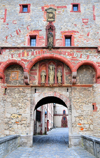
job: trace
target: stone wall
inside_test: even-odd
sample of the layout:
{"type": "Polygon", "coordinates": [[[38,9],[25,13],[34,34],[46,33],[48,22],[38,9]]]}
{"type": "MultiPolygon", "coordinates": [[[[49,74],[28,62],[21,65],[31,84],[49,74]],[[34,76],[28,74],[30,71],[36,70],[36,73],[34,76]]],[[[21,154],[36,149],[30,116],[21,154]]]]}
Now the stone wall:
{"type": "Polygon", "coordinates": [[[99,137],[100,139],[100,121],[99,123],[100,117],[100,85],[98,84],[94,84],[93,88],[94,94],[93,102],[95,106],[95,109],[93,111],[93,136],[95,137],[99,137]]]}
{"type": "Polygon", "coordinates": [[[4,135],[5,125],[5,114],[4,116],[5,112],[5,106],[4,102],[5,104],[4,93],[4,88],[2,88],[3,84],[1,82],[0,84],[0,125],[1,123],[0,132],[0,136],[2,137],[6,135],[4,135]]]}
{"type": "Polygon", "coordinates": [[[84,133],[84,134],[86,133],[92,135],[93,133],[93,110],[92,106],[93,100],[93,90],[92,86],[91,88],[85,88],[81,87],[79,88],[73,87],[72,90],[72,129],[73,133],[84,133]]]}
{"type": "Polygon", "coordinates": [[[4,102],[5,109],[4,118],[4,122],[5,126],[3,135],[11,135],[16,134],[23,135],[30,134],[30,94],[31,96],[30,92],[30,89],[28,88],[7,88],[7,91],[6,96],[5,94],[3,98],[4,102]]]}

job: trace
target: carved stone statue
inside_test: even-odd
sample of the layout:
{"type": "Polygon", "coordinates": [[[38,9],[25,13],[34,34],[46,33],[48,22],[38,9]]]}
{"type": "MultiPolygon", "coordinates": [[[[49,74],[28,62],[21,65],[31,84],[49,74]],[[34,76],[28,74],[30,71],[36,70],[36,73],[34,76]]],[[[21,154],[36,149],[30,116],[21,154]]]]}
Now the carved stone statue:
{"type": "Polygon", "coordinates": [[[59,85],[61,82],[62,84],[62,73],[60,69],[58,69],[57,75],[59,85]]]}
{"type": "Polygon", "coordinates": [[[54,79],[55,73],[54,67],[55,66],[51,65],[49,67],[49,83],[52,84],[54,83],[54,79]]]}
{"type": "Polygon", "coordinates": [[[49,31],[48,34],[47,39],[48,45],[47,45],[49,48],[50,50],[53,46],[53,33],[49,31]]]}
{"type": "Polygon", "coordinates": [[[41,83],[45,83],[46,79],[46,71],[44,69],[41,73],[41,83]]]}

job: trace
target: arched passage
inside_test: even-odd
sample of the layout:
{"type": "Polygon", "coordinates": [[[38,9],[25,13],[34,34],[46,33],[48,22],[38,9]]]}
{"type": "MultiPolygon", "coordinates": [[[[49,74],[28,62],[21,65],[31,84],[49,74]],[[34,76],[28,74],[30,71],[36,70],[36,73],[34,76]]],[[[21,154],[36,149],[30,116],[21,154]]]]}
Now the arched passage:
{"type": "Polygon", "coordinates": [[[63,105],[69,108],[70,104],[70,101],[68,97],[66,97],[66,88],[64,88],[63,91],[60,92],[60,89],[56,89],[52,91],[49,91],[49,89],[42,92],[42,88],[41,91],[41,92],[36,93],[35,97],[34,95],[34,100],[35,104],[33,108],[36,109],[36,105],[37,106],[41,105],[39,104],[42,103],[43,100],[43,103],[47,103],[48,102],[47,98],[49,98],[49,100],[51,103],[55,103],[56,100],[58,104],[59,101],[62,105],[63,105]],[[52,96],[52,100],[51,98],[52,96]]]}
{"type": "Polygon", "coordinates": [[[35,110],[39,107],[45,104],[51,103],[55,103],[60,104],[66,107],[67,107],[67,106],[64,101],[57,97],[52,96],[48,96],[48,97],[43,98],[36,104],[35,109],[35,110]]]}
{"type": "MultiPolygon", "coordinates": [[[[42,122],[41,122],[37,124],[37,122],[33,117],[34,122],[33,124],[34,128],[33,135],[36,134],[44,134],[45,132],[45,128],[46,128],[48,132],[48,129],[50,129],[50,122],[48,118],[47,120],[48,114],[48,112],[46,108],[45,107],[49,105],[55,108],[57,105],[58,104],[64,109],[66,109],[66,113],[63,113],[64,110],[61,110],[61,113],[59,113],[60,115],[58,116],[59,118],[59,120],[57,120],[57,116],[56,114],[55,117],[56,119],[59,123],[59,126],[61,123],[61,127],[59,128],[67,128],[68,132],[66,133],[66,137],[69,137],[69,135],[71,131],[71,113],[69,112],[70,108],[70,104],[71,104],[69,99],[70,98],[66,96],[66,88],[64,88],[62,92],[58,89],[57,88],[55,89],[51,92],[50,89],[47,88],[47,89],[43,91],[42,89],[40,93],[38,90],[37,90],[34,96],[33,103],[34,103],[33,110],[33,115],[36,119],[36,112],[39,111],[40,111],[42,115],[44,114],[42,121],[42,122]],[[62,119],[65,119],[66,116],[66,120],[63,121],[66,121],[67,120],[66,126],[62,126],[63,122],[62,123],[62,119]],[[39,129],[37,133],[35,133],[35,128],[36,130],[39,126],[39,129]],[[46,117],[45,112],[47,112],[47,116],[46,117]],[[57,104],[56,105],[55,107],[53,103],[57,104]],[[62,113],[62,115],[60,114],[62,113]],[[44,127],[44,131],[43,129],[44,127]],[[44,105],[46,106],[43,106],[44,105]],[[44,120],[44,123],[43,121],[44,120]],[[49,125],[49,128],[48,127],[49,125]]],[[[52,126],[55,127],[57,126],[52,126]]]]}

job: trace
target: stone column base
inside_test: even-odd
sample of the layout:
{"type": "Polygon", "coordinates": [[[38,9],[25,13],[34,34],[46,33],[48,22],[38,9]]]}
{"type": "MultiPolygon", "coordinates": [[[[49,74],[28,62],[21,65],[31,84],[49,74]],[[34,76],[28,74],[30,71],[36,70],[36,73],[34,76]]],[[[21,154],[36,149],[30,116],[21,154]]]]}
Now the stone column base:
{"type": "Polygon", "coordinates": [[[74,135],[69,135],[69,147],[76,146],[80,146],[81,144],[81,135],[73,134],[74,135]]]}
{"type": "Polygon", "coordinates": [[[21,136],[20,140],[21,138],[21,146],[26,147],[27,146],[28,147],[32,147],[33,145],[33,135],[21,135],[20,138],[21,136]]]}

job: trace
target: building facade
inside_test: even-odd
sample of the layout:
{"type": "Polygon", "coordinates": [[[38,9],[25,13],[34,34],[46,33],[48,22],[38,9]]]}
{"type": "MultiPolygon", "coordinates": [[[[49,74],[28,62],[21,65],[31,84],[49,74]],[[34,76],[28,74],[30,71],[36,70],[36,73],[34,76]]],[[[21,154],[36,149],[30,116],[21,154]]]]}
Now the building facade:
{"type": "Polygon", "coordinates": [[[58,127],[62,128],[60,127],[65,127],[63,128],[68,127],[68,109],[67,108],[63,106],[58,104],[54,104],[54,127],[56,127],[56,128],[58,127]]]}
{"type": "Polygon", "coordinates": [[[53,104],[52,103],[48,103],[50,104],[43,105],[36,109],[38,110],[35,110],[34,115],[34,134],[38,134],[42,135],[43,134],[47,134],[47,130],[48,131],[53,128],[53,120],[54,122],[53,117],[53,112],[54,114],[53,109],[53,104]]]}
{"type": "Polygon", "coordinates": [[[100,95],[100,19],[100,11],[99,13],[100,4],[99,0],[86,1],[80,0],[81,1],[67,0],[57,1],[53,0],[41,1],[38,0],[34,1],[29,0],[25,1],[14,0],[14,1],[7,0],[3,1],[0,1],[0,49],[0,126],[1,124],[0,133],[1,136],[12,135],[19,134],[22,139],[22,145],[33,146],[34,122],[35,111],[34,110],[45,104],[53,103],[60,104],[68,108],[68,117],[69,139],[69,146],[78,145],[80,138],[80,134],[86,134],[100,137],[100,95]]]}

